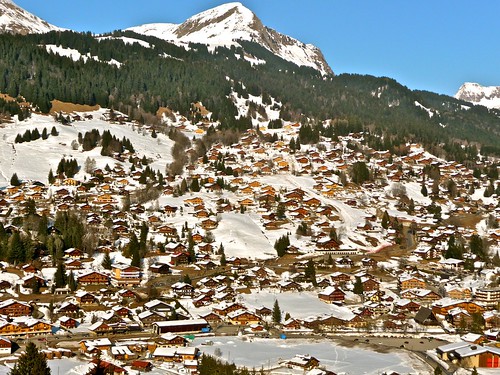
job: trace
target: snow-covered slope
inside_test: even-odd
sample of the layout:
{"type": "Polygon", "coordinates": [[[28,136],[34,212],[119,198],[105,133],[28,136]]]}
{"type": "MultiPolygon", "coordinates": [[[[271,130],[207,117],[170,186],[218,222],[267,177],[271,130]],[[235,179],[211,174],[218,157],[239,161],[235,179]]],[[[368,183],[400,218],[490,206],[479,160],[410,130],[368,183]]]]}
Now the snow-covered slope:
{"type": "Polygon", "coordinates": [[[16,5],[12,0],[0,0],[0,33],[26,34],[35,33],[46,33],[55,30],[63,30],[49,23],[30,13],[16,5]]]}
{"type": "Polygon", "coordinates": [[[153,36],[179,44],[194,43],[201,43],[212,47],[238,45],[237,40],[250,41],[258,43],[276,55],[300,66],[306,66],[314,68],[324,74],[329,74],[333,73],[319,49],[313,45],[303,43],[295,39],[280,33],[263,25],[259,18],[251,11],[238,2],[233,2],[216,7],[195,15],[181,24],[162,23],[148,24],[127,29],[143,35],[153,36]]]}
{"type": "Polygon", "coordinates": [[[489,108],[496,108],[500,109],[500,86],[483,86],[477,83],[472,83],[468,82],[463,84],[455,95],[455,98],[467,101],[476,104],[482,105],[489,108]]]}

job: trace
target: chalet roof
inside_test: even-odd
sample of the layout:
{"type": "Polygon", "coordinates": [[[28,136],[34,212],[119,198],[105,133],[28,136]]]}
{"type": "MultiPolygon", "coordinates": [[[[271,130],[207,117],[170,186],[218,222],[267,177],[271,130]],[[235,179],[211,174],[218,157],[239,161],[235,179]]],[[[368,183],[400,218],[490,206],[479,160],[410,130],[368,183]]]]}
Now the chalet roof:
{"type": "Polygon", "coordinates": [[[158,326],[159,327],[163,327],[182,326],[186,326],[193,325],[204,324],[208,325],[208,322],[204,319],[190,319],[188,320],[179,320],[165,321],[155,322],[154,324],[158,326]]]}
{"type": "Polygon", "coordinates": [[[89,340],[84,340],[80,341],[80,343],[84,343],[86,347],[90,347],[91,346],[95,347],[110,346],[112,345],[111,341],[107,338],[103,338],[99,339],[89,340]]]}
{"type": "Polygon", "coordinates": [[[2,302],[0,302],[0,309],[7,307],[15,303],[20,304],[24,306],[29,307],[29,304],[28,304],[24,302],[18,301],[14,299],[9,299],[2,302]]]}

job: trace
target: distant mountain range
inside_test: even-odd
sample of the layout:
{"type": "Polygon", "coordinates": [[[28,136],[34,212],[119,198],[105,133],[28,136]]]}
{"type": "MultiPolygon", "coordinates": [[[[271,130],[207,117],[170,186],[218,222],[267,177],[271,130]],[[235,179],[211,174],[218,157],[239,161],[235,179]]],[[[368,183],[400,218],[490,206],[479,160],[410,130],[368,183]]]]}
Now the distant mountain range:
{"type": "Polygon", "coordinates": [[[462,100],[470,102],[476,104],[482,105],[488,108],[493,108],[500,109],[500,86],[483,86],[477,83],[472,83],[468,82],[463,84],[455,95],[456,98],[462,100]]]}
{"type": "Polygon", "coordinates": [[[47,22],[23,9],[10,0],[0,0],[0,32],[5,33],[19,34],[46,33],[55,30],[64,30],[56,26],[52,25],[47,22]]]}

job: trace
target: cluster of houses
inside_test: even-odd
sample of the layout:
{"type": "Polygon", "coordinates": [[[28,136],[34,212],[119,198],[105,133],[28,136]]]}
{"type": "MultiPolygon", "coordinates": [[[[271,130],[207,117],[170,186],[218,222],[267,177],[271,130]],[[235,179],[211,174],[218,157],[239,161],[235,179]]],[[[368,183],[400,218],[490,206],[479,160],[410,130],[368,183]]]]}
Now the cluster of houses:
{"type": "MultiPolygon", "coordinates": [[[[43,269],[52,267],[50,256],[45,255],[39,263],[19,265],[15,271],[17,278],[0,276],[0,290],[5,291],[0,302],[0,337],[0,350],[13,338],[83,331],[96,337],[81,342],[81,353],[92,356],[105,349],[117,360],[134,361],[136,369],[151,363],[142,360],[147,352],[153,360],[175,362],[194,374],[199,351],[182,338],[182,334],[208,332],[222,325],[240,326],[244,333],[267,336],[272,322],[272,306],[249,307],[240,301],[239,292],[247,289],[285,293],[308,293],[326,304],[335,304],[335,312],[303,318],[289,316],[277,326],[288,333],[386,330],[400,332],[433,330],[437,332],[464,333],[480,324],[487,342],[499,340],[500,333],[500,290],[495,283],[500,271],[469,254],[473,261],[473,271],[465,268],[466,259],[444,259],[450,236],[468,241],[478,228],[440,222],[431,206],[414,200],[400,187],[406,183],[434,190],[433,181],[424,171],[430,168],[439,169],[437,192],[448,217],[466,214],[489,219],[488,227],[481,234],[491,249],[499,250],[500,244],[498,197],[480,198],[471,191],[487,188],[487,178],[474,176],[472,170],[454,162],[445,162],[427,153],[418,145],[409,145],[406,157],[368,149],[361,133],[340,137],[338,142],[292,149],[288,140],[297,137],[300,125],[288,124],[281,131],[285,139],[268,143],[252,128],[230,147],[215,142],[203,157],[196,160],[194,148],[185,151],[195,162],[186,166],[187,187],[192,180],[203,181],[198,191],[179,197],[182,178],[166,177],[156,205],[147,206],[131,202],[135,192],[143,187],[141,166],[125,167],[127,160],[138,156],[127,152],[113,157],[120,163],[108,168],[94,168],[91,173],[71,178],[59,174],[51,186],[36,182],[27,182],[0,190],[0,218],[7,233],[22,232],[22,227],[14,225],[10,218],[26,214],[28,200],[34,202],[37,214],[53,218],[59,212],[75,211],[81,215],[89,232],[100,240],[94,251],[96,255],[118,253],[142,224],[148,227],[147,252],[141,266],[132,266],[128,260],[116,260],[106,269],[81,249],[64,249],[64,268],[74,275],[77,289],[53,288],[54,282],[43,269]],[[237,256],[222,258],[220,242],[213,233],[218,227],[223,213],[253,214],[264,233],[273,231],[290,235],[289,256],[305,254],[316,260],[316,280],[311,281],[305,271],[306,261],[296,260],[290,272],[237,256]],[[349,171],[353,163],[367,163],[373,178],[361,188],[349,181],[349,171]],[[402,247],[411,258],[404,264],[381,253],[366,255],[365,251],[382,248],[388,244],[402,247]],[[103,337],[112,334],[132,334],[149,330],[155,340],[114,343],[103,337]],[[172,278],[172,274],[179,276],[159,291],[160,297],[148,298],[147,289],[158,278],[172,278]],[[54,294],[52,305],[28,299],[35,283],[43,294],[54,294]],[[291,185],[286,176],[310,177],[311,185],[291,185]],[[458,193],[451,196],[442,184],[452,179],[458,193]],[[358,213],[355,225],[346,221],[347,210],[358,213]],[[179,281],[181,273],[196,275],[196,282],[179,281]],[[383,227],[383,213],[389,209],[391,222],[388,228],[383,227]],[[180,308],[176,300],[188,301],[192,309],[180,308]],[[231,168],[232,174],[226,176],[219,163],[231,168]],[[408,239],[414,244],[407,249],[401,241],[408,239]],[[398,194],[390,191],[392,185],[400,190],[398,194]]],[[[494,350],[483,343],[443,350],[447,358],[468,365],[498,364],[494,350]],[[477,361],[462,360],[474,352],[479,356],[477,361]]],[[[54,349],[45,355],[57,357],[65,354],[54,349]]],[[[311,358],[298,358],[296,363],[310,363],[311,358]]],[[[485,161],[476,168],[488,168],[492,164],[485,161]]],[[[116,364],[115,372],[123,374],[124,369],[116,364]]],[[[51,227],[49,233],[57,234],[57,228],[51,227]]]]}

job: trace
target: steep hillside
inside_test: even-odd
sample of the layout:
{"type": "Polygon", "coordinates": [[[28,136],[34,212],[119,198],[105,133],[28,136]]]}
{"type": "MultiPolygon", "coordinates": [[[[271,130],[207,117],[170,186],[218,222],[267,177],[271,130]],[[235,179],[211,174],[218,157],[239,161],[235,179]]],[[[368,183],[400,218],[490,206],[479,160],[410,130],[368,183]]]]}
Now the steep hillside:
{"type": "Polygon", "coordinates": [[[256,15],[240,3],[236,2],[222,5],[205,11],[190,18],[183,23],[178,25],[169,23],[148,24],[126,29],[137,33],[160,38],[182,46],[191,43],[205,44],[212,49],[218,46],[240,46],[239,41],[248,41],[257,43],[277,56],[300,66],[312,67],[325,75],[333,73],[331,69],[318,48],[310,44],[305,44],[295,39],[280,33],[264,25],[256,15]]]}
{"type": "Polygon", "coordinates": [[[58,27],[54,26],[34,15],[19,7],[12,0],[0,0],[0,33],[24,34],[39,33],[44,33],[55,30],[63,30],[58,27]]]}
{"type": "MultiPolygon", "coordinates": [[[[4,79],[0,83],[0,91],[15,97],[21,94],[37,105],[42,112],[50,112],[50,100],[56,99],[66,102],[113,107],[141,122],[149,121],[161,106],[176,110],[188,118],[193,118],[192,103],[201,101],[222,128],[245,130],[253,125],[255,113],[261,113],[272,103],[280,103],[273,111],[279,110],[279,117],[284,120],[310,123],[313,127],[329,119],[342,119],[348,126],[317,128],[325,136],[334,137],[350,131],[369,130],[376,135],[370,145],[380,149],[394,149],[406,142],[420,142],[436,148],[437,154],[463,161],[456,153],[463,149],[452,144],[469,144],[496,154],[500,143],[500,119],[495,111],[478,106],[474,107],[451,97],[431,93],[412,91],[389,78],[345,74],[326,78],[312,67],[301,67],[277,56],[267,49],[254,42],[240,41],[240,46],[218,47],[211,51],[205,45],[190,43],[187,49],[157,38],[128,32],[118,32],[97,38],[91,35],[69,32],[22,36],[4,35],[0,37],[0,67],[4,72],[4,79]],[[263,98],[244,114],[237,107],[234,97],[249,99],[251,96],[263,98]],[[266,61],[257,65],[252,61],[266,61]],[[253,60],[242,57],[251,55],[253,60]]],[[[264,124],[276,117],[263,116],[264,124]]],[[[469,155],[475,154],[472,148],[469,155]]]]}

